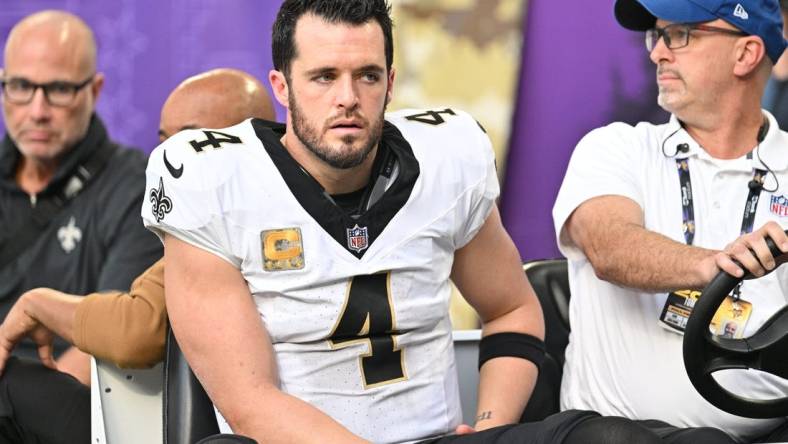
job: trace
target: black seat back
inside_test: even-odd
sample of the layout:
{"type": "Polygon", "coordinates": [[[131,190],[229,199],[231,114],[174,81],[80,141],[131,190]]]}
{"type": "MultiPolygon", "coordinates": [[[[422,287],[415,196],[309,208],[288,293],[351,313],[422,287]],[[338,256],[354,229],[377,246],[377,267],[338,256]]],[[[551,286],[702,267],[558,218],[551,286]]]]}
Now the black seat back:
{"type": "Polygon", "coordinates": [[[539,421],[554,413],[558,412],[560,408],[560,386],[564,361],[564,351],[568,342],[569,328],[568,306],[570,297],[566,260],[561,259],[531,261],[524,264],[523,268],[539,300],[543,310],[545,322],[545,333],[546,357],[540,369],[534,390],[521,418],[521,422],[539,421]]]}
{"type": "Polygon", "coordinates": [[[569,310],[570,294],[567,267],[567,261],[563,259],[546,259],[526,262],[523,267],[543,309],[545,322],[545,342],[547,351],[556,361],[562,370],[564,363],[564,352],[567,345],[570,330],[569,319],[569,310]]]}
{"type": "Polygon", "coordinates": [[[206,437],[219,433],[213,405],[199,381],[191,370],[171,330],[169,330],[166,345],[163,402],[163,416],[164,444],[192,444],[206,437]]]}
{"type": "Polygon", "coordinates": [[[547,352],[545,359],[540,368],[536,383],[530,398],[521,416],[520,422],[529,422],[540,421],[560,410],[560,387],[562,372],[555,360],[547,352]]]}

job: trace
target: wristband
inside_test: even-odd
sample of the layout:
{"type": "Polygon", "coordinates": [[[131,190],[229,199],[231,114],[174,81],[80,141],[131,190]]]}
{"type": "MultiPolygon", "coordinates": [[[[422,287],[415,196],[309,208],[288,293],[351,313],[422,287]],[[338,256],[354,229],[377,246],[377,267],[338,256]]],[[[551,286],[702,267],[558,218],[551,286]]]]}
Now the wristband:
{"type": "Polygon", "coordinates": [[[543,340],[528,334],[509,332],[498,333],[483,337],[479,344],[479,369],[487,361],[494,358],[507,356],[512,357],[516,357],[528,360],[532,362],[538,367],[540,367],[545,357],[545,345],[543,340]]]}

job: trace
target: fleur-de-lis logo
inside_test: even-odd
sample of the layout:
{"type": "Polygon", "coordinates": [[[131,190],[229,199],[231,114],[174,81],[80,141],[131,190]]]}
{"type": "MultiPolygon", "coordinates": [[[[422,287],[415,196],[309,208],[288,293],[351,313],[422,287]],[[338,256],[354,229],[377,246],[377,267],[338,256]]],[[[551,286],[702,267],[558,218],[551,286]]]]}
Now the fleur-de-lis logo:
{"type": "Polygon", "coordinates": [[[77,243],[81,241],[82,235],[80,228],[75,225],[75,217],[71,216],[67,225],[59,228],[56,235],[61,243],[61,246],[66,253],[69,253],[76,247],[77,243]]]}
{"type": "Polygon", "coordinates": [[[162,178],[160,178],[159,189],[150,189],[150,200],[152,204],[152,213],[158,223],[163,219],[165,215],[171,211],[173,206],[171,199],[165,195],[162,178]]]}

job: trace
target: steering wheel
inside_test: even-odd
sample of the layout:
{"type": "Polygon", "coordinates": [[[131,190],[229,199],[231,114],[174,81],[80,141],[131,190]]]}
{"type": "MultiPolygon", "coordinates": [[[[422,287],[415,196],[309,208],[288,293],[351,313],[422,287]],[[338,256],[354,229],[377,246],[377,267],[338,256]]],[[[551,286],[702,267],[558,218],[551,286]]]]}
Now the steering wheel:
{"type": "MultiPolygon", "coordinates": [[[[714,335],[710,332],[709,325],[716,311],[725,298],[744,277],[738,278],[722,271],[712,280],[703,291],[694,308],[686,326],[683,342],[683,355],[685,367],[690,380],[696,389],[707,401],[721,409],[735,415],[753,418],[769,418],[788,416],[788,397],[765,400],[742,397],[730,392],[718,384],[712,376],[714,372],[725,369],[756,369],[788,379],[788,306],[783,307],[768,320],[764,324],[757,332],[748,338],[736,339],[726,338],[714,335]]],[[[771,239],[767,238],[767,243],[773,256],[777,257],[781,252],[771,239]]]]}

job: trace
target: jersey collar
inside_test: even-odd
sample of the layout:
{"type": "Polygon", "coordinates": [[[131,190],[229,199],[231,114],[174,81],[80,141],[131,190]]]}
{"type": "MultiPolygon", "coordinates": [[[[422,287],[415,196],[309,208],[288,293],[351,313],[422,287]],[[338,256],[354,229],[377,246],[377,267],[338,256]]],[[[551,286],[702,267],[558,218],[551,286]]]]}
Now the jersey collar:
{"type": "Polygon", "coordinates": [[[420,172],[420,167],[410,145],[397,128],[388,121],[384,121],[382,137],[380,143],[385,144],[397,160],[399,173],[380,198],[357,217],[352,217],[336,204],[330,197],[326,195],[322,186],[296,162],[281,143],[280,139],[285,130],[285,125],[253,119],[252,125],[257,135],[289,189],[299,203],[322,228],[352,255],[359,259],[371,248],[374,242],[409,199],[420,172]],[[349,237],[356,232],[363,233],[365,247],[361,249],[351,247],[349,237]]]}

